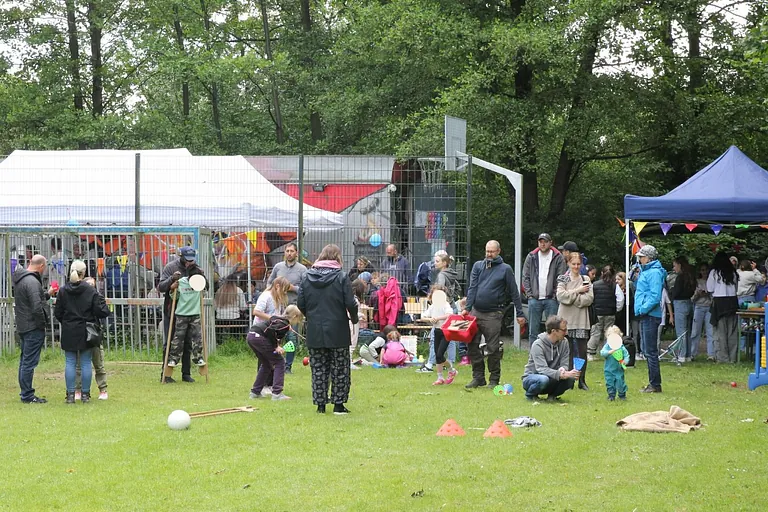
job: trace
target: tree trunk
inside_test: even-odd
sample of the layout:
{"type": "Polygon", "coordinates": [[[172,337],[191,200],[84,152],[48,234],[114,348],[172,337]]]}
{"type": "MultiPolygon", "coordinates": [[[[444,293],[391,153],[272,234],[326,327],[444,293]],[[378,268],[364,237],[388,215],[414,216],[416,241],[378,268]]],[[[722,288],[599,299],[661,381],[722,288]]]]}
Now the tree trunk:
{"type": "Polygon", "coordinates": [[[73,85],[74,107],[76,111],[84,111],[84,101],[82,89],[79,65],[79,41],[77,35],[76,13],[74,0],[65,0],[67,15],[67,27],[69,54],[69,69],[73,85]]]}
{"type": "MultiPolygon", "coordinates": [[[[276,134],[276,139],[279,145],[284,143],[285,137],[283,124],[280,107],[278,91],[276,81],[274,77],[274,72],[270,72],[270,81],[272,92],[272,98],[273,120],[275,124],[276,134]]],[[[266,4],[266,0],[260,0],[260,4],[265,42],[265,55],[270,62],[273,62],[271,47],[270,35],[266,4]]]]}
{"type": "Polygon", "coordinates": [[[90,43],[91,51],[92,85],[91,97],[92,103],[92,116],[99,117],[103,115],[103,73],[102,50],[102,18],[99,11],[99,5],[93,1],[89,1],[87,5],[87,14],[89,26],[90,43]]]}
{"type": "Polygon", "coordinates": [[[597,23],[586,28],[585,36],[585,47],[579,63],[571,106],[565,124],[565,135],[554,180],[548,217],[552,218],[562,213],[565,207],[566,198],[570,187],[573,173],[577,163],[573,153],[573,142],[576,136],[572,133],[575,122],[582,113],[584,107],[589,81],[592,75],[599,42],[603,27],[603,23],[597,23]]]}
{"type": "MultiPolygon", "coordinates": [[[[310,108],[310,127],[312,140],[316,142],[323,139],[322,124],[320,115],[314,108],[310,108]]],[[[301,0],[301,19],[302,27],[306,35],[310,35],[312,28],[312,23],[310,11],[310,0],[301,0]]],[[[306,60],[305,65],[311,67],[313,63],[313,59],[309,56],[306,60]]]]}
{"type": "MultiPolygon", "coordinates": [[[[539,209],[536,148],[533,128],[529,126],[524,133],[521,142],[516,149],[516,154],[518,155],[517,168],[523,176],[523,210],[526,215],[532,213],[539,209]]],[[[533,71],[530,65],[525,63],[522,49],[518,55],[518,68],[515,77],[515,98],[521,100],[528,100],[533,90],[533,71]]]]}
{"type": "MultiPolygon", "coordinates": [[[[217,83],[214,81],[208,88],[212,109],[213,122],[219,146],[223,145],[223,137],[221,124],[219,100],[219,92],[217,83]]],[[[210,31],[210,19],[205,0],[200,0],[201,11],[203,16],[204,27],[206,31],[208,40],[209,41],[211,36],[210,31]]],[[[211,46],[210,42],[206,42],[206,46],[209,51],[211,50],[211,46]]]]}
{"type": "MultiPolygon", "coordinates": [[[[180,52],[182,55],[186,55],[184,43],[184,35],[180,20],[179,14],[178,5],[174,5],[173,9],[174,15],[174,27],[176,42],[180,52]]],[[[185,69],[182,81],[182,108],[185,121],[187,121],[190,113],[190,98],[189,83],[185,69]]]]}
{"type": "MultiPolygon", "coordinates": [[[[74,0],[65,0],[67,19],[67,28],[69,55],[68,66],[72,81],[74,109],[77,114],[84,113],[84,100],[80,73],[79,52],[79,42],[77,32],[76,12],[74,0]]],[[[78,149],[86,149],[87,145],[82,141],[78,143],[78,149]]]]}

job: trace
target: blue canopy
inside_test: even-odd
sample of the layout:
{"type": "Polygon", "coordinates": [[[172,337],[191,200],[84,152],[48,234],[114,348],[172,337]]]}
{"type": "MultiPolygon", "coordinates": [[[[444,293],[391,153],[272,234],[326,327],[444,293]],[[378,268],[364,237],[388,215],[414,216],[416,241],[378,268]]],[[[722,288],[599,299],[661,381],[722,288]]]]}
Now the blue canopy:
{"type": "Polygon", "coordinates": [[[725,223],[751,223],[768,221],[768,172],[754,162],[735,146],[731,146],[725,153],[675,189],[660,197],[647,197],[626,195],[624,202],[626,219],[645,221],[717,221],[725,223]]]}

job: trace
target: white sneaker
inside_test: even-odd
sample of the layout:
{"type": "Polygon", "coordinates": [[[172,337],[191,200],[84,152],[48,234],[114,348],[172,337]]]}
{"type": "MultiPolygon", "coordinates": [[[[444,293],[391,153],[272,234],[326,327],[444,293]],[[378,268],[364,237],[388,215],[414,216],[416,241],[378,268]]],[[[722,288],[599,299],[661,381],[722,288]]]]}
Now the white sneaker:
{"type": "Polygon", "coordinates": [[[272,395],[272,396],[271,400],[276,401],[290,400],[292,398],[282,393],[281,393],[277,395],[272,395]]]}
{"type": "Polygon", "coordinates": [[[76,390],[75,393],[75,400],[81,400],[82,395],[81,392],[76,390]]]}
{"type": "Polygon", "coordinates": [[[261,395],[256,394],[252,392],[249,393],[249,399],[259,399],[264,397],[263,390],[261,395]]]}
{"type": "Polygon", "coordinates": [[[262,389],[261,396],[264,397],[268,397],[272,396],[272,388],[270,387],[265,387],[262,389]]]}
{"type": "Polygon", "coordinates": [[[167,366],[173,368],[176,366],[177,366],[177,361],[171,359],[171,360],[168,361],[167,366]]]}
{"type": "Polygon", "coordinates": [[[645,358],[643,354],[638,353],[637,355],[636,353],[636,360],[645,360],[645,358]]]}
{"type": "Polygon", "coordinates": [[[360,368],[353,363],[351,363],[350,368],[351,366],[351,370],[359,370],[360,368]]]}
{"type": "Polygon", "coordinates": [[[595,357],[593,355],[589,355],[588,354],[587,359],[588,362],[595,361],[595,357]]]}
{"type": "Polygon", "coordinates": [[[104,391],[100,391],[99,395],[98,400],[108,400],[108,394],[106,390],[104,391]]]}
{"type": "Polygon", "coordinates": [[[201,367],[206,365],[206,361],[202,358],[199,358],[196,363],[197,366],[201,367]]]}

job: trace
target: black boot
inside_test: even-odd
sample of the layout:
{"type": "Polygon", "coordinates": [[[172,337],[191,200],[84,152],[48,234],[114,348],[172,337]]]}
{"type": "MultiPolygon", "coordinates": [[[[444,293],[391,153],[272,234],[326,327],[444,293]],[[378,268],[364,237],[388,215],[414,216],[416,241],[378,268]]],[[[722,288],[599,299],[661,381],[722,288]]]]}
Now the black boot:
{"type": "Polygon", "coordinates": [[[325,404],[319,404],[321,405],[317,405],[317,410],[316,412],[320,414],[325,414],[326,410],[326,408],[325,404]]]}
{"type": "Polygon", "coordinates": [[[81,395],[81,401],[84,405],[85,404],[89,402],[91,397],[90,393],[86,393],[84,391],[81,395]]]}
{"type": "Polygon", "coordinates": [[[343,405],[345,404],[335,404],[334,407],[333,413],[336,415],[345,415],[350,413],[350,411],[343,405]]]}
{"type": "Polygon", "coordinates": [[[587,385],[585,381],[585,376],[588,364],[586,361],[585,361],[581,371],[580,376],[578,382],[578,388],[585,391],[589,391],[589,387],[587,385]]]}
{"type": "Polygon", "coordinates": [[[66,404],[74,404],[75,402],[75,393],[73,392],[67,392],[66,395],[66,404]]]}

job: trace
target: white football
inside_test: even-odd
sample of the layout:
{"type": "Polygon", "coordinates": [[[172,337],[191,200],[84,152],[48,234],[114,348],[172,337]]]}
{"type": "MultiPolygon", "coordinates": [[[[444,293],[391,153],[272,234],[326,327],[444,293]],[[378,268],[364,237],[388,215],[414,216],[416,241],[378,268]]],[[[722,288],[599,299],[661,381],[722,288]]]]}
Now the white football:
{"type": "Polygon", "coordinates": [[[175,410],[169,415],[167,423],[170,429],[177,430],[183,430],[188,429],[191,423],[191,419],[188,413],[182,410],[175,410]]]}

